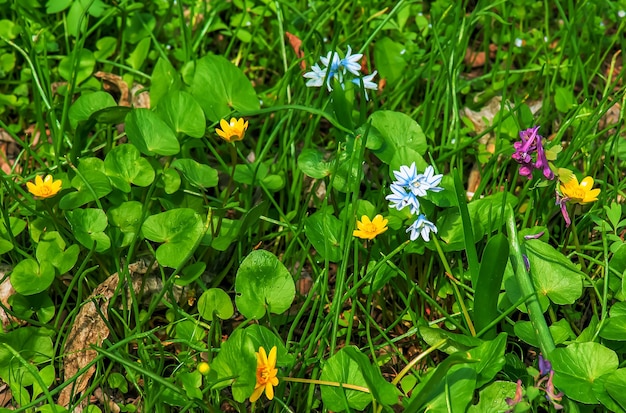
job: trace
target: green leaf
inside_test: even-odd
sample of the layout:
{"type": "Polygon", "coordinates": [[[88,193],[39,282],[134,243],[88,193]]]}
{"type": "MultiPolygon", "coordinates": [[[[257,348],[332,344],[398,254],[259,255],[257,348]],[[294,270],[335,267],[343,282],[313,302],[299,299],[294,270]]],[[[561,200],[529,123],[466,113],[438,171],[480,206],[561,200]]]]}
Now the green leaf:
{"type": "Polygon", "coordinates": [[[116,107],[117,105],[112,96],[108,93],[100,91],[81,95],[72,105],[69,110],[69,115],[70,125],[75,129],[79,123],[89,120],[92,115],[102,109],[112,107],[116,107]]]}
{"type": "Polygon", "coordinates": [[[29,319],[35,312],[39,321],[44,324],[50,321],[54,316],[56,309],[55,303],[52,300],[48,293],[44,291],[44,292],[26,296],[19,294],[15,294],[9,297],[9,302],[13,311],[15,312],[16,316],[24,320],[29,319]]]}
{"type": "Polygon", "coordinates": [[[66,244],[57,231],[52,231],[43,233],[37,246],[36,255],[38,262],[48,262],[58,269],[59,274],[65,274],[74,267],[77,261],[80,250],[79,245],[72,245],[66,250],[65,248],[66,244]]]}
{"type": "Polygon", "coordinates": [[[530,263],[530,271],[537,294],[547,296],[553,302],[560,305],[569,304],[573,304],[582,294],[582,283],[583,275],[581,271],[572,264],[570,260],[551,246],[543,241],[530,239],[525,244],[528,259],[530,263]]]}
{"type": "Polygon", "coordinates": [[[112,149],[107,155],[104,161],[105,171],[111,182],[115,187],[126,193],[130,192],[131,188],[130,183],[143,187],[150,185],[154,181],[155,175],[155,171],[147,160],[141,156],[140,152],[134,145],[128,144],[122,144],[112,149]]]}
{"type": "Polygon", "coordinates": [[[277,349],[277,355],[276,366],[292,366],[296,359],[294,355],[289,353],[282,341],[274,332],[267,328],[257,324],[253,324],[246,327],[246,332],[251,340],[255,349],[258,353],[259,347],[263,347],[268,354],[275,345],[277,349]]]}
{"type": "Polygon", "coordinates": [[[96,42],[96,46],[98,50],[94,52],[94,55],[97,60],[104,60],[108,58],[114,54],[117,48],[118,39],[114,37],[110,36],[100,37],[96,42]]]}
{"type": "Polygon", "coordinates": [[[176,159],[171,165],[172,167],[181,172],[187,181],[194,186],[204,189],[216,186],[218,182],[218,174],[216,170],[207,165],[201,164],[192,159],[176,159]]]}
{"type": "Polygon", "coordinates": [[[110,225],[120,231],[122,235],[122,240],[116,244],[119,247],[124,247],[128,246],[139,231],[142,216],[143,208],[142,204],[137,201],[128,201],[122,203],[118,206],[112,208],[108,210],[107,215],[110,225]]]}
{"type": "Polygon", "coordinates": [[[371,125],[370,134],[366,145],[384,163],[389,164],[398,148],[409,147],[421,155],[424,155],[427,149],[427,145],[426,138],[419,124],[407,115],[399,112],[384,110],[375,111],[370,117],[371,125]],[[370,145],[370,141],[379,143],[377,150],[373,150],[370,145]]]}
{"type": "Polygon", "coordinates": [[[614,373],[618,367],[619,361],[615,352],[598,343],[592,342],[573,343],[564,348],[558,348],[552,351],[548,357],[555,372],[554,379],[555,386],[564,392],[569,398],[583,403],[592,404],[597,403],[597,399],[592,388],[594,381],[606,374],[614,373]]]}
{"type": "Polygon", "coordinates": [[[306,148],[302,151],[298,157],[297,163],[298,167],[302,172],[310,177],[317,179],[321,179],[331,174],[331,165],[325,161],[323,153],[315,149],[306,148]]]}
{"type": "Polygon", "coordinates": [[[61,59],[58,67],[59,75],[68,82],[72,82],[74,81],[73,77],[76,76],[76,84],[80,84],[85,80],[90,77],[94,70],[96,61],[93,53],[86,49],[81,49],[78,53],[75,51],[71,54],[61,59]],[[74,72],[74,63],[76,59],[78,63],[74,72]]]}
{"type": "MultiPolygon", "coordinates": [[[[563,343],[571,339],[576,338],[567,320],[562,318],[548,327],[556,345],[563,343]]],[[[537,338],[533,327],[530,321],[516,321],[514,328],[515,335],[525,342],[535,347],[539,347],[539,342],[537,338]]]]}
{"type": "Polygon", "coordinates": [[[176,324],[175,337],[178,339],[183,340],[189,343],[194,344],[200,344],[201,341],[203,341],[206,335],[206,330],[196,321],[188,320],[184,320],[176,324]]]}
{"type": "Polygon", "coordinates": [[[200,261],[187,266],[182,270],[182,274],[178,276],[175,281],[175,284],[179,286],[185,286],[190,284],[197,279],[201,277],[206,268],[206,264],[200,261]]]}
{"type": "MultiPolygon", "coordinates": [[[[0,254],[3,254],[14,249],[13,242],[10,241],[11,238],[7,229],[6,224],[3,219],[0,223],[0,254]]],[[[8,217],[9,224],[13,237],[17,236],[25,229],[26,225],[26,221],[13,217],[8,217]]]]}
{"type": "Polygon", "coordinates": [[[235,281],[235,290],[237,294],[235,300],[238,309],[246,318],[259,319],[265,315],[266,311],[276,314],[280,314],[289,309],[295,296],[295,284],[291,275],[287,269],[274,254],[264,250],[254,250],[243,261],[238,269],[235,281]]]}
{"type": "Polygon", "coordinates": [[[604,386],[607,392],[619,405],[622,409],[626,410],[626,368],[621,368],[608,375],[604,383],[604,386]]]}
{"type": "Polygon", "coordinates": [[[194,210],[186,208],[178,208],[148,217],[143,224],[141,229],[144,237],[152,241],[163,243],[156,249],[156,258],[161,265],[167,266],[173,268],[178,268],[188,256],[193,253],[196,247],[204,233],[205,229],[201,218],[194,210]]]}
{"type": "Polygon", "coordinates": [[[468,413],[501,413],[510,409],[511,408],[506,402],[506,398],[514,399],[517,387],[516,383],[507,381],[495,381],[479,391],[479,403],[468,408],[468,413]]]}
{"type": "Polygon", "coordinates": [[[390,86],[402,78],[406,70],[407,62],[403,55],[406,50],[405,46],[392,40],[387,37],[382,37],[376,41],[374,49],[374,59],[376,63],[376,67],[379,71],[380,77],[386,79],[390,86]]]}
{"type": "MultiPolygon", "coordinates": [[[[344,347],[338,352],[327,360],[323,366],[320,380],[354,385],[367,388],[367,384],[357,362],[352,359],[344,347]]],[[[367,393],[355,390],[345,389],[341,387],[327,386],[321,385],[321,396],[325,406],[330,410],[338,412],[346,410],[347,407],[358,410],[363,410],[369,405],[372,399],[371,395],[367,393]]]]}
{"type": "Polygon", "coordinates": [[[201,107],[192,95],[184,91],[172,90],[161,100],[156,110],[157,114],[177,133],[182,133],[195,138],[200,138],[204,136],[206,131],[206,120],[201,107]]]}
{"type": "Polygon", "coordinates": [[[168,168],[164,170],[162,176],[161,174],[163,186],[166,194],[172,194],[176,192],[180,188],[181,182],[181,178],[178,172],[173,169],[168,168]]]}
{"type": "Polygon", "coordinates": [[[476,388],[481,387],[493,379],[497,373],[501,371],[505,364],[505,360],[504,355],[506,347],[506,343],[507,333],[500,333],[495,340],[485,342],[479,346],[466,352],[467,359],[477,361],[477,363],[470,364],[470,367],[476,370],[477,375],[476,380],[476,388]]]}
{"type": "Polygon", "coordinates": [[[43,262],[39,264],[34,260],[30,259],[26,259],[19,262],[14,268],[10,276],[10,280],[13,287],[19,294],[26,295],[31,295],[39,293],[48,289],[51,285],[55,278],[55,270],[51,263],[47,262],[43,262]]]}
{"type": "Polygon", "coordinates": [[[211,365],[211,371],[207,379],[214,383],[212,389],[219,389],[232,384],[232,388],[233,398],[240,403],[244,402],[253,392],[256,382],[256,373],[257,359],[255,353],[255,349],[252,342],[245,329],[239,329],[234,331],[228,339],[221,344],[219,353],[211,365]]]}
{"type": "Polygon", "coordinates": [[[398,403],[398,398],[400,394],[399,390],[395,386],[384,379],[378,367],[371,364],[367,356],[361,352],[354,346],[350,346],[343,349],[352,360],[357,363],[358,366],[369,389],[374,400],[383,405],[388,406],[394,405],[398,403]]]}
{"type": "Polygon", "coordinates": [[[575,101],[574,98],[572,88],[566,87],[557,87],[555,91],[554,99],[556,108],[560,112],[565,113],[569,111],[573,106],[575,101]]]}
{"type": "Polygon", "coordinates": [[[328,208],[316,212],[305,219],[304,228],[306,236],[313,246],[323,259],[326,258],[332,262],[339,262],[342,258],[342,247],[339,239],[341,230],[343,223],[332,214],[332,209],[328,208]]]}
{"type": "Polygon", "coordinates": [[[181,82],[180,77],[169,61],[161,57],[157,61],[152,74],[152,82],[150,92],[151,107],[158,107],[161,100],[168,92],[179,90],[181,86],[181,82]]]}
{"type": "Polygon", "coordinates": [[[83,209],[77,209],[65,212],[67,220],[70,224],[73,233],[77,240],[84,246],[89,249],[93,248],[95,242],[95,252],[102,252],[108,250],[111,244],[109,237],[104,232],[108,224],[107,216],[102,209],[87,208],[83,209]]]}
{"type": "Polygon", "coordinates": [[[165,122],[155,113],[147,109],[135,109],[126,116],[126,131],[129,141],[133,144],[145,155],[174,155],[180,152],[180,146],[175,134],[165,122]]]}
{"type": "Polygon", "coordinates": [[[103,197],[109,194],[112,189],[109,179],[104,172],[104,163],[101,159],[92,157],[82,159],[78,167],[80,175],[76,175],[71,182],[72,186],[77,189],[77,192],[71,192],[62,197],[59,203],[60,208],[65,210],[77,208],[87,203],[103,197]]]}
{"type": "MultiPolygon", "coordinates": [[[[500,315],[497,307],[499,295],[506,266],[508,260],[509,250],[508,240],[504,234],[500,233],[489,239],[485,247],[480,265],[479,274],[475,289],[474,302],[474,306],[473,310],[475,327],[477,331],[481,331],[500,315]]],[[[482,336],[486,339],[496,337],[496,326],[493,326],[490,330],[482,336]]]]}
{"type": "Polygon", "coordinates": [[[150,37],[146,37],[139,42],[135,48],[130,54],[126,61],[133,69],[138,70],[142,67],[145,62],[147,57],[150,50],[151,39],[150,37]]]}
{"type": "Polygon", "coordinates": [[[449,332],[440,328],[425,326],[420,326],[418,330],[420,335],[425,342],[431,346],[433,346],[445,339],[446,343],[438,348],[439,350],[449,354],[453,354],[461,351],[465,351],[478,346],[484,342],[478,338],[449,332]]]}
{"type": "Polygon", "coordinates": [[[599,334],[603,338],[609,340],[622,341],[626,341],[626,315],[621,315],[619,316],[612,316],[605,321],[599,334]]]}
{"type": "Polygon", "coordinates": [[[197,305],[199,315],[206,320],[213,323],[214,315],[222,319],[228,319],[234,315],[234,308],[230,298],[226,292],[219,288],[210,288],[203,293],[198,300],[197,305]]]}
{"type": "Polygon", "coordinates": [[[34,384],[35,380],[33,376],[20,361],[14,356],[14,352],[17,353],[33,367],[40,366],[46,363],[50,363],[54,355],[52,340],[49,334],[45,329],[31,326],[27,326],[18,328],[12,331],[0,334],[0,376],[6,383],[18,383],[23,386],[29,386],[34,384]]]}
{"type": "Polygon", "coordinates": [[[210,121],[215,122],[227,116],[234,110],[241,112],[249,112],[259,110],[260,106],[259,100],[249,80],[242,71],[222,56],[212,55],[207,55],[197,61],[191,87],[191,92],[205,112],[206,116],[210,121]]]}

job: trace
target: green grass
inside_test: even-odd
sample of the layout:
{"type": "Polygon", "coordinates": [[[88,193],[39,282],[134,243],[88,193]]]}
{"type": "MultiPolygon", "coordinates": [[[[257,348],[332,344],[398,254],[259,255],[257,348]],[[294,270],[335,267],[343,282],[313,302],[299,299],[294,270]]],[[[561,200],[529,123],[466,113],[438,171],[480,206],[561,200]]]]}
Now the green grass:
{"type": "Polygon", "coordinates": [[[124,411],[395,411],[480,411],[487,402],[508,409],[503,397],[514,397],[517,379],[522,379],[527,404],[535,411],[554,409],[539,390],[536,356],[540,351],[553,363],[555,383],[567,411],[626,411],[622,381],[625,253],[623,237],[624,161],[623,93],[624,3],[557,1],[490,2],[338,1],[97,2],[28,0],[0,3],[0,129],[9,146],[2,146],[0,247],[5,275],[19,292],[1,307],[12,317],[0,335],[0,375],[13,394],[3,407],[26,411],[64,411],[56,402],[63,389],[71,395],[70,410],[82,402],[94,411],[113,411],[103,393],[124,411]],[[511,157],[520,131],[537,125],[547,148],[563,147],[552,166],[593,178],[601,193],[595,203],[568,207],[573,224],[567,228],[555,199],[556,184],[537,173],[526,180],[511,157]],[[425,197],[421,209],[440,229],[430,242],[410,241],[405,229],[416,217],[388,207],[393,171],[416,161],[420,173],[428,163],[443,175],[442,192],[425,197]],[[363,100],[359,85],[309,88],[303,74],[331,50],[343,56],[348,46],[363,54],[364,73],[377,72],[378,89],[363,100]],[[110,305],[93,316],[105,319],[107,337],[97,342],[87,362],[96,369],[85,387],[73,388],[86,367],[64,372],[68,349],[78,341],[70,333],[85,305],[95,299],[100,307],[110,305]],[[255,351],[278,345],[279,380],[274,399],[248,403],[255,381],[255,351]],[[122,92],[95,72],[117,75],[130,86],[148,92],[157,111],[117,106],[122,92]],[[63,180],[63,192],[49,199],[35,201],[24,185],[42,173],[63,180]],[[389,229],[370,242],[351,236],[363,214],[389,217],[389,229]],[[231,145],[216,136],[220,118],[243,117],[250,123],[244,139],[231,145]],[[483,258],[490,247],[506,248],[506,268],[483,258]],[[127,266],[139,260],[155,269],[138,278],[127,266]],[[94,290],[117,271],[121,281],[106,291],[94,290]],[[300,59],[290,44],[286,32],[302,40],[300,59]],[[484,63],[472,68],[468,53],[484,53],[484,63]],[[206,377],[195,370],[202,359],[213,367],[206,377]],[[340,387],[338,383],[368,388],[372,396],[340,387]],[[169,128],[178,150],[169,151],[164,143],[169,128]],[[278,259],[262,263],[256,250],[266,250],[278,259]],[[465,115],[491,106],[485,119],[465,115]],[[244,309],[258,301],[259,317],[244,309]],[[492,275],[504,281],[476,286],[492,275]],[[137,154],[121,156],[118,149],[132,147],[137,154]],[[475,302],[484,302],[489,310],[474,312],[475,302]],[[541,241],[523,239],[544,230],[541,241]],[[200,62],[220,70],[202,72],[200,62]],[[575,362],[582,359],[592,367],[586,370],[575,362]],[[200,124],[201,137],[188,132],[200,124]],[[234,65],[210,58],[219,55],[234,65]]]}

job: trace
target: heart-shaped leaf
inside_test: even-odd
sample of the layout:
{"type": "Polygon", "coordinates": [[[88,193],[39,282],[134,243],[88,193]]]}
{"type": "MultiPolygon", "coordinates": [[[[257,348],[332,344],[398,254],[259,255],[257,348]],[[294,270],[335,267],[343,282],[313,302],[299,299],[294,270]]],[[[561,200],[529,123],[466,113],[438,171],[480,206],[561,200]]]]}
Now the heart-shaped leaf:
{"type": "Polygon", "coordinates": [[[81,122],[87,121],[93,114],[102,109],[110,107],[116,107],[117,105],[112,96],[108,93],[100,91],[82,95],[70,106],[69,115],[70,124],[74,129],[81,122]]]}
{"type": "Polygon", "coordinates": [[[19,262],[14,268],[10,276],[11,283],[15,291],[23,295],[31,295],[39,293],[48,289],[54,280],[55,276],[55,270],[51,263],[47,262],[42,262],[40,266],[35,260],[30,259],[26,259],[19,262]]]}
{"type": "Polygon", "coordinates": [[[318,211],[305,219],[305,233],[308,239],[323,259],[326,258],[330,261],[337,262],[341,260],[342,254],[341,244],[339,240],[339,232],[342,225],[341,221],[333,215],[331,208],[318,211]]]}
{"type": "Polygon", "coordinates": [[[72,209],[77,208],[87,203],[103,197],[109,194],[112,189],[109,179],[104,172],[104,162],[100,159],[93,157],[82,159],[78,167],[79,174],[73,178],[71,184],[78,191],[68,193],[60,200],[59,205],[61,209],[72,209]]]}
{"type": "Polygon", "coordinates": [[[106,228],[108,224],[107,216],[102,209],[87,208],[85,209],[77,209],[65,212],[67,219],[70,224],[73,233],[77,240],[84,246],[89,249],[93,248],[95,243],[95,251],[100,252],[106,251],[110,247],[111,242],[108,236],[103,232],[106,228]]]}
{"type": "Polygon", "coordinates": [[[208,119],[215,122],[229,115],[232,111],[245,112],[259,110],[260,106],[259,100],[250,82],[243,72],[224,57],[215,55],[207,55],[196,62],[195,71],[191,85],[191,92],[203,109],[208,119]]]}
{"type": "Polygon", "coordinates": [[[147,109],[135,109],[126,116],[126,131],[129,141],[135,145],[143,154],[151,156],[156,155],[176,155],[180,150],[180,146],[175,134],[165,122],[155,113],[147,109]]]}
{"type": "Polygon", "coordinates": [[[173,268],[179,267],[187,257],[188,255],[192,254],[204,233],[205,229],[201,218],[194,210],[186,208],[178,208],[148,217],[143,224],[141,230],[145,238],[155,242],[164,243],[156,249],[156,257],[160,264],[173,268]]]}
{"type": "MultiPolygon", "coordinates": [[[[323,366],[320,380],[325,381],[349,384],[367,388],[367,383],[361,371],[357,362],[351,358],[345,348],[343,348],[327,360],[323,366]]],[[[366,408],[372,400],[372,396],[367,393],[359,391],[330,386],[321,386],[321,396],[326,408],[337,412],[346,410],[347,407],[358,410],[362,410],[366,408]]]]}
{"type": "Polygon", "coordinates": [[[39,244],[37,246],[36,255],[38,262],[50,262],[59,272],[59,274],[65,274],[76,264],[80,250],[79,245],[72,245],[66,250],[65,248],[66,244],[57,231],[49,231],[51,232],[46,232],[41,236],[39,244]]]}
{"type": "Polygon", "coordinates": [[[154,180],[155,174],[154,170],[148,161],[142,157],[139,151],[134,145],[128,144],[122,144],[112,149],[107,155],[104,161],[105,172],[114,186],[126,193],[130,192],[130,184],[132,184],[143,187],[150,185],[154,180]]]}
{"type": "Polygon", "coordinates": [[[200,316],[206,320],[212,322],[214,314],[221,319],[228,319],[234,315],[234,308],[231,300],[227,293],[223,290],[219,288],[210,288],[203,293],[198,300],[197,307],[200,316]]]}
{"type": "Polygon", "coordinates": [[[139,231],[143,208],[142,204],[137,201],[128,201],[120,204],[119,206],[109,209],[107,215],[110,225],[120,231],[122,235],[122,240],[118,246],[121,247],[129,246],[138,231],[139,231]]]}
{"type": "Polygon", "coordinates": [[[205,135],[206,127],[206,120],[201,107],[192,95],[183,91],[174,90],[165,95],[158,105],[156,111],[167,124],[177,133],[182,133],[195,138],[200,138],[205,135]]]}
{"type": "Polygon", "coordinates": [[[236,329],[226,341],[221,344],[219,353],[211,365],[211,371],[208,379],[215,383],[215,388],[221,388],[232,384],[232,388],[233,398],[240,403],[246,400],[253,392],[256,382],[256,372],[257,360],[255,353],[258,349],[254,349],[252,341],[244,329],[236,329]]]}
{"type": "Polygon", "coordinates": [[[276,314],[281,314],[289,308],[295,296],[295,284],[291,275],[287,269],[273,253],[263,250],[257,250],[251,252],[243,261],[238,270],[235,281],[235,290],[237,294],[235,301],[240,312],[248,318],[258,319],[264,316],[267,311],[276,314]]]}
{"type": "Polygon", "coordinates": [[[372,152],[382,161],[389,165],[395,152],[402,147],[407,147],[411,148],[421,155],[424,155],[427,149],[427,144],[425,135],[417,122],[407,115],[399,112],[380,110],[373,113],[370,117],[372,127],[370,133],[378,139],[383,141],[379,148],[372,152]]]}
{"type": "Polygon", "coordinates": [[[216,186],[218,182],[218,175],[216,170],[207,165],[201,164],[192,159],[177,159],[172,163],[172,167],[180,171],[190,184],[203,189],[216,186]]]}

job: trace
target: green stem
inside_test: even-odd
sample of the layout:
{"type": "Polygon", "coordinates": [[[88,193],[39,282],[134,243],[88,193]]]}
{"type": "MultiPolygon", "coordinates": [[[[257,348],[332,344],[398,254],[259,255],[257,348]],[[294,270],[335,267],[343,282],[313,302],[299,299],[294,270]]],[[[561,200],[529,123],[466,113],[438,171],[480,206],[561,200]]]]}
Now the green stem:
{"type": "Polygon", "coordinates": [[[506,207],[506,222],[508,235],[511,248],[511,253],[510,257],[515,276],[523,296],[529,296],[526,305],[531,323],[538,340],[540,349],[545,356],[549,357],[550,352],[555,349],[555,345],[542,311],[540,304],[529,273],[526,269],[523,257],[525,251],[523,247],[519,242],[515,221],[512,208],[506,207]]]}

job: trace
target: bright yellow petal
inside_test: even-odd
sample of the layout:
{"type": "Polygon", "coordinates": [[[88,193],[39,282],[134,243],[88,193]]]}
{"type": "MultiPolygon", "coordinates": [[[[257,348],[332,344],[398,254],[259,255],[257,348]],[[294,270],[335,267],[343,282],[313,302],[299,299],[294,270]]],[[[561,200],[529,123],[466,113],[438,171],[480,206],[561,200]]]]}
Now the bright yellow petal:
{"type": "Polygon", "coordinates": [[[269,381],[265,386],[265,390],[266,396],[268,399],[268,400],[272,400],[274,396],[274,393],[272,385],[269,381]]]}
{"type": "Polygon", "coordinates": [[[46,175],[43,182],[47,184],[49,184],[53,182],[53,178],[52,175],[48,174],[49,175],[46,175]]]}
{"type": "Polygon", "coordinates": [[[277,347],[275,346],[273,346],[271,350],[267,359],[267,365],[270,369],[274,369],[275,365],[276,365],[277,355],[277,347]]]}
{"type": "Polygon", "coordinates": [[[60,180],[56,180],[58,181],[54,181],[51,185],[51,189],[55,194],[59,192],[60,191],[62,186],[62,181],[60,180]]]}
{"type": "Polygon", "coordinates": [[[220,127],[226,132],[230,130],[230,124],[225,119],[221,119],[220,122],[220,127]]]}
{"type": "Polygon", "coordinates": [[[264,348],[263,347],[259,347],[258,359],[263,366],[265,366],[268,364],[267,355],[267,354],[264,348]]]}
{"type": "Polygon", "coordinates": [[[258,400],[263,393],[265,389],[264,386],[260,386],[256,388],[255,388],[252,394],[249,399],[251,401],[249,402],[254,402],[258,400]]]}
{"type": "Polygon", "coordinates": [[[360,238],[365,239],[369,238],[369,234],[361,230],[354,230],[353,232],[353,236],[360,238]]]}
{"type": "Polygon", "coordinates": [[[30,182],[28,182],[26,183],[28,191],[34,194],[37,190],[37,189],[36,185],[30,182]]]}
{"type": "Polygon", "coordinates": [[[43,179],[39,175],[35,177],[35,184],[37,187],[41,187],[43,184],[43,179]]]}
{"type": "Polygon", "coordinates": [[[585,188],[583,189],[588,190],[592,188],[593,186],[594,181],[592,177],[590,176],[586,176],[580,183],[580,187],[585,188]]]}
{"type": "Polygon", "coordinates": [[[585,196],[583,203],[587,203],[597,201],[598,198],[597,198],[601,191],[601,190],[597,188],[598,189],[594,189],[588,192],[585,196]]]}

